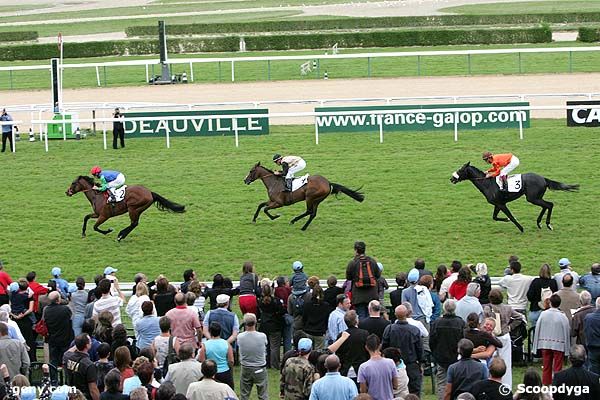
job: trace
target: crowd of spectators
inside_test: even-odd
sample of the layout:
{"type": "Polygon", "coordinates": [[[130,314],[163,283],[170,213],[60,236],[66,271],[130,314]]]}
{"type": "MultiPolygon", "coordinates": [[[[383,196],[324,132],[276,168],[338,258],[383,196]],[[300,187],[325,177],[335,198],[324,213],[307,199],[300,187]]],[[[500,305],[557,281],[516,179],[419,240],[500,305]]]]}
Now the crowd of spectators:
{"type": "MultiPolygon", "coordinates": [[[[118,270],[110,266],[94,279],[95,287],[88,291],[83,276],[70,283],[65,280],[59,267],[52,268],[47,286],[36,282],[35,271],[14,281],[0,263],[0,372],[4,379],[0,386],[0,398],[86,399],[93,400],[187,400],[249,399],[254,386],[259,400],[269,399],[269,375],[278,374],[280,397],[287,400],[417,399],[424,395],[424,376],[435,378],[437,399],[507,400],[513,398],[513,365],[524,362],[524,336],[532,335],[532,356],[541,359],[543,372],[529,368],[514,395],[514,399],[547,399],[552,387],[575,385],[586,388],[576,396],[580,400],[600,398],[600,264],[593,264],[589,273],[578,275],[567,258],[558,261],[560,271],[553,275],[549,264],[541,265],[538,278],[523,274],[520,260],[512,255],[504,276],[493,287],[486,263],[464,264],[455,260],[448,266],[438,265],[435,274],[427,269],[424,259],[417,259],[412,268],[395,274],[396,288],[390,291],[383,275],[383,265],[366,254],[366,244],[357,241],[342,284],[332,275],[323,289],[317,276],[308,276],[301,261],[293,262],[291,277],[262,278],[250,261],[243,264],[238,287],[221,274],[215,274],[211,285],[199,281],[194,270],[183,271],[183,284],[172,284],[163,274],[150,282],[142,272],[135,275],[133,291],[127,296],[119,285],[118,270]],[[42,363],[44,389],[30,396],[29,369],[42,363]],[[43,362],[38,363],[38,342],[43,342],[43,362]],[[241,317],[231,309],[236,297],[241,317]],[[538,388],[535,397],[522,388],[538,388]],[[234,373],[235,363],[241,367],[234,373]]],[[[554,399],[575,399],[557,392],[554,399]]]]}

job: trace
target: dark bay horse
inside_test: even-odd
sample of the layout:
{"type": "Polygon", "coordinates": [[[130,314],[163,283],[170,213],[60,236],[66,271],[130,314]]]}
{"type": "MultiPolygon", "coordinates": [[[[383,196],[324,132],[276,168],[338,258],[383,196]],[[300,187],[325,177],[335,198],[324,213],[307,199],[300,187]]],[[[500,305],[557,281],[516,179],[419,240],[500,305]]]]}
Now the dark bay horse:
{"type": "Polygon", "coordinates": [[[486,178],[485,173],[467,162],[458,170],[452,174],[450,181],[454,184],[464,180],[470,180],[475,186],[485,197],[488,202],[494,206],[493,216],[493,220],[506,222],[511,220],[522,233],[523,228],[510,212],[506,205],[507,203],[515,200],[525,195],[528,202],[541,207],[542,209],[537,219],[537,227],[541,229],[541,221],[547,210],[546,225],[548,229],[552,230],[551,217],[554,204],[543,199],[546,189],[564,191],[576,191],[580,188],[578,184],[572,185],[562,183],[554,181],[533,173],[528,173],[522,174],[522,187],[519,192],[511,193],[501,193],[495,178],[486,178]],[[498,215],[501,210],[508,218],[499,218],[498,215]]]}
{"type": "Polygon", "coordinates": [[[66,191],[66,195],[70,197],[79,192],[83,192],[92,206],[93,212],[84,217],[82,231],[82,237],[86,237],[86,231],[87,223],[90,218],[98,218],[94,226],[94,230],[105,235],[112,232],[114,229],[104,230],[98,228],[108,219],[128,212],[130,218],[131,224],[119,232],[117,239],[119,241],[127,237],[130,232],[137,227],[139,220],[141,214],[154,203],[160,211],[170,211],[178,213],[185,213],[185,206],[174,203],[142,186],[127,186],[125,200],[114,204],[107,204],[106,198],[103,193],[93,189],[94,183],[93,178],[86,176],[79,176],[72,183],[66,191]]]}
{"type": "Polygon", "coordinates": [[[335,183],[331,183],[324,177],[317,175],[309,176],[307,184],[301,188],[293,192],[283,192],[284,186],[284,180],[282,176],[276,174],[272,171],[263,166],[258,163],[254,165],[244,180],[245,184],[250,184],[257,179],[261,179],[268,192],[269,200],[259,204],[253,218],[252,222],[256,222],[260,210],[264,208],[264,212],[272,221],[280,216],[269,214],[269,210],[278,208],[306,200],[306,211],[291,220],[290,223],[293,224],[304,217],[309,216],[308,220],[301,229],[306,230],[316,215],[319,204],[331,194],[343,193],[359,202],[364,201],[364,195],[357,190],[353,190],[335,183]]]}

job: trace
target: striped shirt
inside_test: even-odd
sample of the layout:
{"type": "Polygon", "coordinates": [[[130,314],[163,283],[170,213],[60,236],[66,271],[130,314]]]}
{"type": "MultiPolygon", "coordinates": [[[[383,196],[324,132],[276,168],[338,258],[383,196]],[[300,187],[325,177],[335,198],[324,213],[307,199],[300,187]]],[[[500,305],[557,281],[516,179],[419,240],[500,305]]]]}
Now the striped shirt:
{"type": "Polygon", "coordinates": [[[113,327],[117,325],[122,323],[121,320],[120,308],[123,303],[122,299],[119,297],[115,297],[108,295],[104,295],[94,303],[92,317],[95,317],[99,314],[104,311],[109,311],[113,316],[113,327]]]}

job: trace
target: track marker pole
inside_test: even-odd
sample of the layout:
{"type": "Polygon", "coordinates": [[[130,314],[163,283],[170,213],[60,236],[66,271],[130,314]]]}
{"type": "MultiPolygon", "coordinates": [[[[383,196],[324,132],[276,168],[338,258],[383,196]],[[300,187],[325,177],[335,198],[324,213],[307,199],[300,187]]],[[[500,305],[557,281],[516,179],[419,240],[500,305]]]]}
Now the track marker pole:
{"type": "Polygon", "coordinates": [[[454,141],[457,142],[458,140],[458,120],[459,114],[457,113],[455,113],[454,131],[454,141]]]}
{"type": "Polygon", "coordinates": [[[166,145],[169,150],[170,148],[170,130],[168,129],[166,129],[166,145]]]}
{"type": "Polygon", "coordinates": [[[319,124],[317,122],[317,118],[319,117],[315,117],[315,144],[319,144],[319,124]]]}
{"type": "Polygon", "coordinates": [[[379,116],[382,118],[379,118],[379,142],[382,143],[383,143],[383,116],[379,116]]]}

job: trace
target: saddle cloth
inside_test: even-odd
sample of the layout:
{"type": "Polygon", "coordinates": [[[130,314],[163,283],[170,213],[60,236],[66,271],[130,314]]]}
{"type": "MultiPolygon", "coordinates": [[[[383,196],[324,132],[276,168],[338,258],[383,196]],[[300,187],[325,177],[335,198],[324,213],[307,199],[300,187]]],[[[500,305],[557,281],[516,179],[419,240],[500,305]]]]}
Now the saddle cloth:
{"type": "Polygon", "coordinates": [[[305,174],[305,175],[301,177],[295,178],[294,179],[292,183],[292,192],[297,190],[304,186],[308,182],[309,174],[305,174]]]}
{"type": "MultiPolygon", "coordinates": [[[[521,174],[516,174],[514,175],[509,175],[508,178],[508,192],[515,193],[520,192],[523,188],[523,184],[521,174]]],[[[499,175],[496,178],[496,182],[499,188],[503,187],[502,186],[502,183],[499,175]]]]}
{"type": "MultiPolygon", "coordinates": [[[[124,200],[126,193],[126,191],[127,185],[124,185],[119,188],[112,188],[107,190],[109,190],[114,194],[116,201],[116,202],[120,202],[124,200]]],[[[106,195],[107,199],[107,203],[109,199],[108,193],[106,195]]]]}

